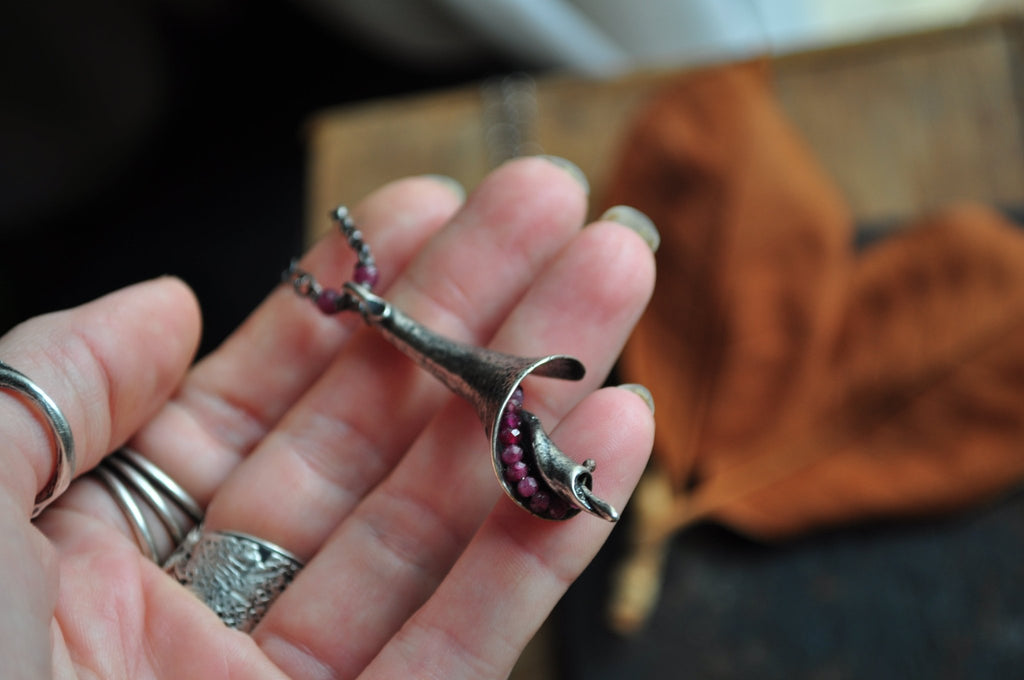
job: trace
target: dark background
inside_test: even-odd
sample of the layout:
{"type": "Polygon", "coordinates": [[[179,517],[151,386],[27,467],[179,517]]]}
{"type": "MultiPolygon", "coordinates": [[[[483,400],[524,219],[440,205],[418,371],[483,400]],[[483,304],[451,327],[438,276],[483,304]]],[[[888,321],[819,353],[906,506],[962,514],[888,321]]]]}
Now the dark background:
{"type": "Polygon", "coordinates": [[[81,303],[129,283],[168,273],[182,277],[195,289],[204,311],[203,353],[214,347],[277,282],[282,269],[301,248],[304,201],[304,120],[323,107],[475,81],[508,69],[500,60],[479,60],[468,68],[399,62],[352,32],[327,25],[297,3],[269,0],[95,0],[34,0],[30,3],[8,3],[0,12],[0,244],[0,333],[28,316],[81,303]]]}

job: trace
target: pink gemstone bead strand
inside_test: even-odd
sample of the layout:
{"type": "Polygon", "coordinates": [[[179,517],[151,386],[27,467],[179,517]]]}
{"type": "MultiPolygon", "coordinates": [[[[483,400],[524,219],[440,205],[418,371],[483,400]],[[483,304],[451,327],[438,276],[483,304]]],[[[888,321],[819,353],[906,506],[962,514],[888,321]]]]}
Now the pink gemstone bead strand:
{"type": "Polygon", "coordinates": [[[517,387],[502,414],[498,437],[503,447],[500,456],[503,466],[502,473],[505,479],[515,491],[516,495],[536,514],[553,519],[559,519],[565,516],[567,509],[564,503],[553,495],[540,480],[531,466],[532,458],[528,438],[523,437],[520,413],[523,405],[523,390],[517,387]]]}

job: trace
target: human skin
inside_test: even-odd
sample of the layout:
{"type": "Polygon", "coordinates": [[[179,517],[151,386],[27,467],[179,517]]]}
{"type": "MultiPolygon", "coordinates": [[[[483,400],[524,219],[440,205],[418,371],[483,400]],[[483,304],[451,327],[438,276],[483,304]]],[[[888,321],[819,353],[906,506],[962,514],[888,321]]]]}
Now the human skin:
{"type": "MultiPolygon", "coordinates": [[[[0,575],[0,653],[7,677],[258,678],[503,678],[559,598],[601,546],[614,525],[585,514],[564,522],[539,521],[504,497],[493,477],[485,436],[473,410],[393,349],[352,313],[326,317],[283,285],[272,293],[218,350],[192,365],[201,326],[197,302],[183,282],[166,277],[130,287],[74,309],[31,319],[0,338],[0,358],[32,378],[63,408],[76,439],[79,478],[126,441],[156,463],[207,508],[206,528],[242,531],[279,544],[304,560],[307,565],[250,636],[227,628],[207,607],[140,554],[124,517],[101,483],[81,478],[34,522],[29,520],[36,492],[50,476],[54,455],[44,422],[16,396],[0,391],[0,575]]],[[[455,339],[522,355],[573,354],[587,365],[588,375],[578,383],[539,379],[527,382],[527,404],[569,456],[596,459],[595,493],[622,509],[649,456],[654,422],[649,405],[630,390],[600,387],[651,293],[655,274],[651,250],[635,232],[614,221],[585,224],[585,189],[562,166],[534,157],[500,166],[464,200],[447,182],[422,176],[390,183],[354,207],[353,216],[374,250],[383,277],[376,290],[423,324],[455,339]]],[[[307,253],[301,265],[333,287],[345,281],[355,259],[340,236],[331,234],[307,253]]]]}

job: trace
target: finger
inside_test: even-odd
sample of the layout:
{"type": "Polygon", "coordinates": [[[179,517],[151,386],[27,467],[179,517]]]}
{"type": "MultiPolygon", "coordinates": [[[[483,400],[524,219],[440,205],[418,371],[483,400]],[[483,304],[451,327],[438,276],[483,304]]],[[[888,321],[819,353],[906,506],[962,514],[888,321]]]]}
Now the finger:
{"type": "MultiPolygon", "coordinates": [[[[304,558],[310,557],[359,499],[387,473],[447,396],[443,388],[373,333],[367,333],[339,358],[280,425],[226,483],[209,508],[208,527],[243,531],[271,541],[304,558]],[[299,500],[268,505],[269,498],[291,498],[299,500]]],[[[586,210],[583,189],[563,168],[536,158],[516,161],[501,167],[482,183],[447,227],[430,241],[387,295],[397,306],[437,332],[470,343],[485,342],[547,261],[579,230],[586,210]]]]}
{"type": "MultiPolygon", "coordinates": [[[[442,579],[501,493],[495,482],[483,428],[467,405],[455,401],[438,416],[401,464],[348,518],[270,613],[256,633],[257,639],[301,641],[301,656],[310,655],[346,677],[370,659],[442,579]],[[344,582],[332,585],[329,596],[323,586],[338,573],[348,574],[344,582]],[[342,641],[323,632],[341,629],[350,631],[342,641]]],[[[526,406],[548,424],[557,422],[570,407],[601,382],[643,308],[653,285],[651,253],[646,245],[618,225],[605,223],[588,227],[538,279],[496,334],[494,345],[523,355],[546,354],[543,349],[570,350],[588,364],[588,378],[580,383],[538,379],[528,381],[526,406]]],[[[610,481],[601,467],[595,475],[595,491],[602,496],[610,481]]],[[[590,451],[571,442],[558,442],[569,453],[582,451],[580,458],[593,458],[590,451]]]]}
{"type": "MultiPolygon", "coordinates": [[[[55,401],[69,422],[75,440],[78,474],[93,468],[100,458],[125,440],[162,405],[181,380],[198,345],[200,318],[195,298],[184,284],[172,278],[162,278],[126,288],[74,309],[38,317],[21,324],[0,339],[0,358],[30,377],[55,401]]],[[[54,452],[46,423],[8,392],[0,392],[0,438],[8,449],[0,480],[24,501],[22,506],[31,511],[35,494],[48,481],[54,466],[54,452]]]]}
{"type": "MultiPolygon", "coordinates": [[[[337,572],[324,572],[317,556],[253,635],[269,657],[291,677],[355,677],[372,660],[363,677],[505,678],[519,652],[570,583],[593,556],[614,525],[585,515],[562,523],[538,520],[502,498],[467,548],[460,537],[458,553],[465,551],[452,568],[448,564],[441,575],[428,572],[431,558],[414,553],[435,553],[435,543],[410,543],[408,535],[381,537],[408,553],[382,558],[380,551],[352,554],[351,561],[363,571],[389,572],[399,563],[390,581],[374,584],[371,604],[337,578],[337,572]],[[378,608],[408,595],[408,584],[433,593],[423,605],[388,623],[390,629],[376,648],[354,649],[347,643],[351,635],[361,635],[383,624],[378,608]],[[307,629],[296,625],[280,628],[269,625],[287,612],[295,624],[301,610],[311,625],[307,629]],[[298,603],[291,595],[299,586],[318,591],[320,597],[298,603]],[[346,630],[344,638],[317,631],[316,625],[330,625],[329,631],[346,630]],[[409,575],[409,560],[428,568],[409,575]]],[[[567,416],[551,435],[597,460],[607,499],[621,509],[649,456],[653,428],[651,412],[642,400],[624,390],[611,388],[592,394],[567,416]]]]}
{"type": "MultiPolygon", "coordinates": [[[[175,398],[134,440],[132,444],[205,505],[221,482],[279,420],[282,415],[320,374],[359,326],[358,318],[340,320],[318,314],[310,305],[301,303],[287,286],[278,287],[222,346],[196,366],[175,398]]],[[[385,285],[401,272],[422,243],[448,219],[462,200],[456,186],[445,178],[417,177],[394,182],[369,195],[352,213],[372,234],[374,251],[385,285]]],[[[352,270],[355,258],[341,234],[335,233],[319,242],[303,260],[302,267],[317,273],[326,285],[338,286],[352,270]]]]}
{"type": "MultiPolygon", "coordinates": [[[[506,678],[523,648],[562,595],[595,555],[614,525],[596,520],[553,523],[531,521],[509,503],[500,503],[428,602],[408,621],[363,673],[364,678],[422,677],[467,678],[506,678]]],[[[611,389],[597,393],[569,416],[554,434],[593,452],[607,481],[611,482],[610,500],[622,507],[635,486],[646,463],[653,443],[653,417],[642,400],[621,390],[611,389]]]]}

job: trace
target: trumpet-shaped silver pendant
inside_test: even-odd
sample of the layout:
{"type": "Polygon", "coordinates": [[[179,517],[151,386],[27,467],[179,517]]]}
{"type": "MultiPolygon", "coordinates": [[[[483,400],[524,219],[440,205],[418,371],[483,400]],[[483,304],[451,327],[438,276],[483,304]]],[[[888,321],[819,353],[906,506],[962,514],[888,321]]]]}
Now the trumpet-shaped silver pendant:
{"type": "Polygon", "coordinates": [[[521,381],[529,374],[577,381],[583,377],[586,368],[576,358],[563,355],[523,358],[453,341],[429,330],[359,284],[347,283],[344,289],[358,300],[358,307],[367,323],[379,330],[385,338],[451,389],[473,405],[489,437],[493,467],[500,483],[510,498],[534,514],[549,519],[567,519],[582,510],[611,521],[618,520],[618,511],[592,493],[592,479],[595,463],[590,459],[579,465],[561,452],[543,429],[537,417],[522,407],[521,381]]]}
{"type": "Polygon", "coordinates": [[[580,381],[586,370],[578,359],[564,355],[524,358],[453,341],[428,329],[370,290],[376,279],[376,268],[368,248],[343,207],[332,213],[359,259],[353,279],[340,292],[324,289],[295,263],[284,274],[298,294],[311,299],[325,314],[354,309],[386,339],[457,394],[473,405],[489,439],[492,464],[499,483],[509,497],[522,508],[543,519],[564,520],[584,511],[610,521],[618,521],[618,511],[592,492],[595,461],[587,459],[581,464],[569,458],[553,443],[535,415],[523,408],[523,394],[520,383],[529,375],[580,381]]]}

